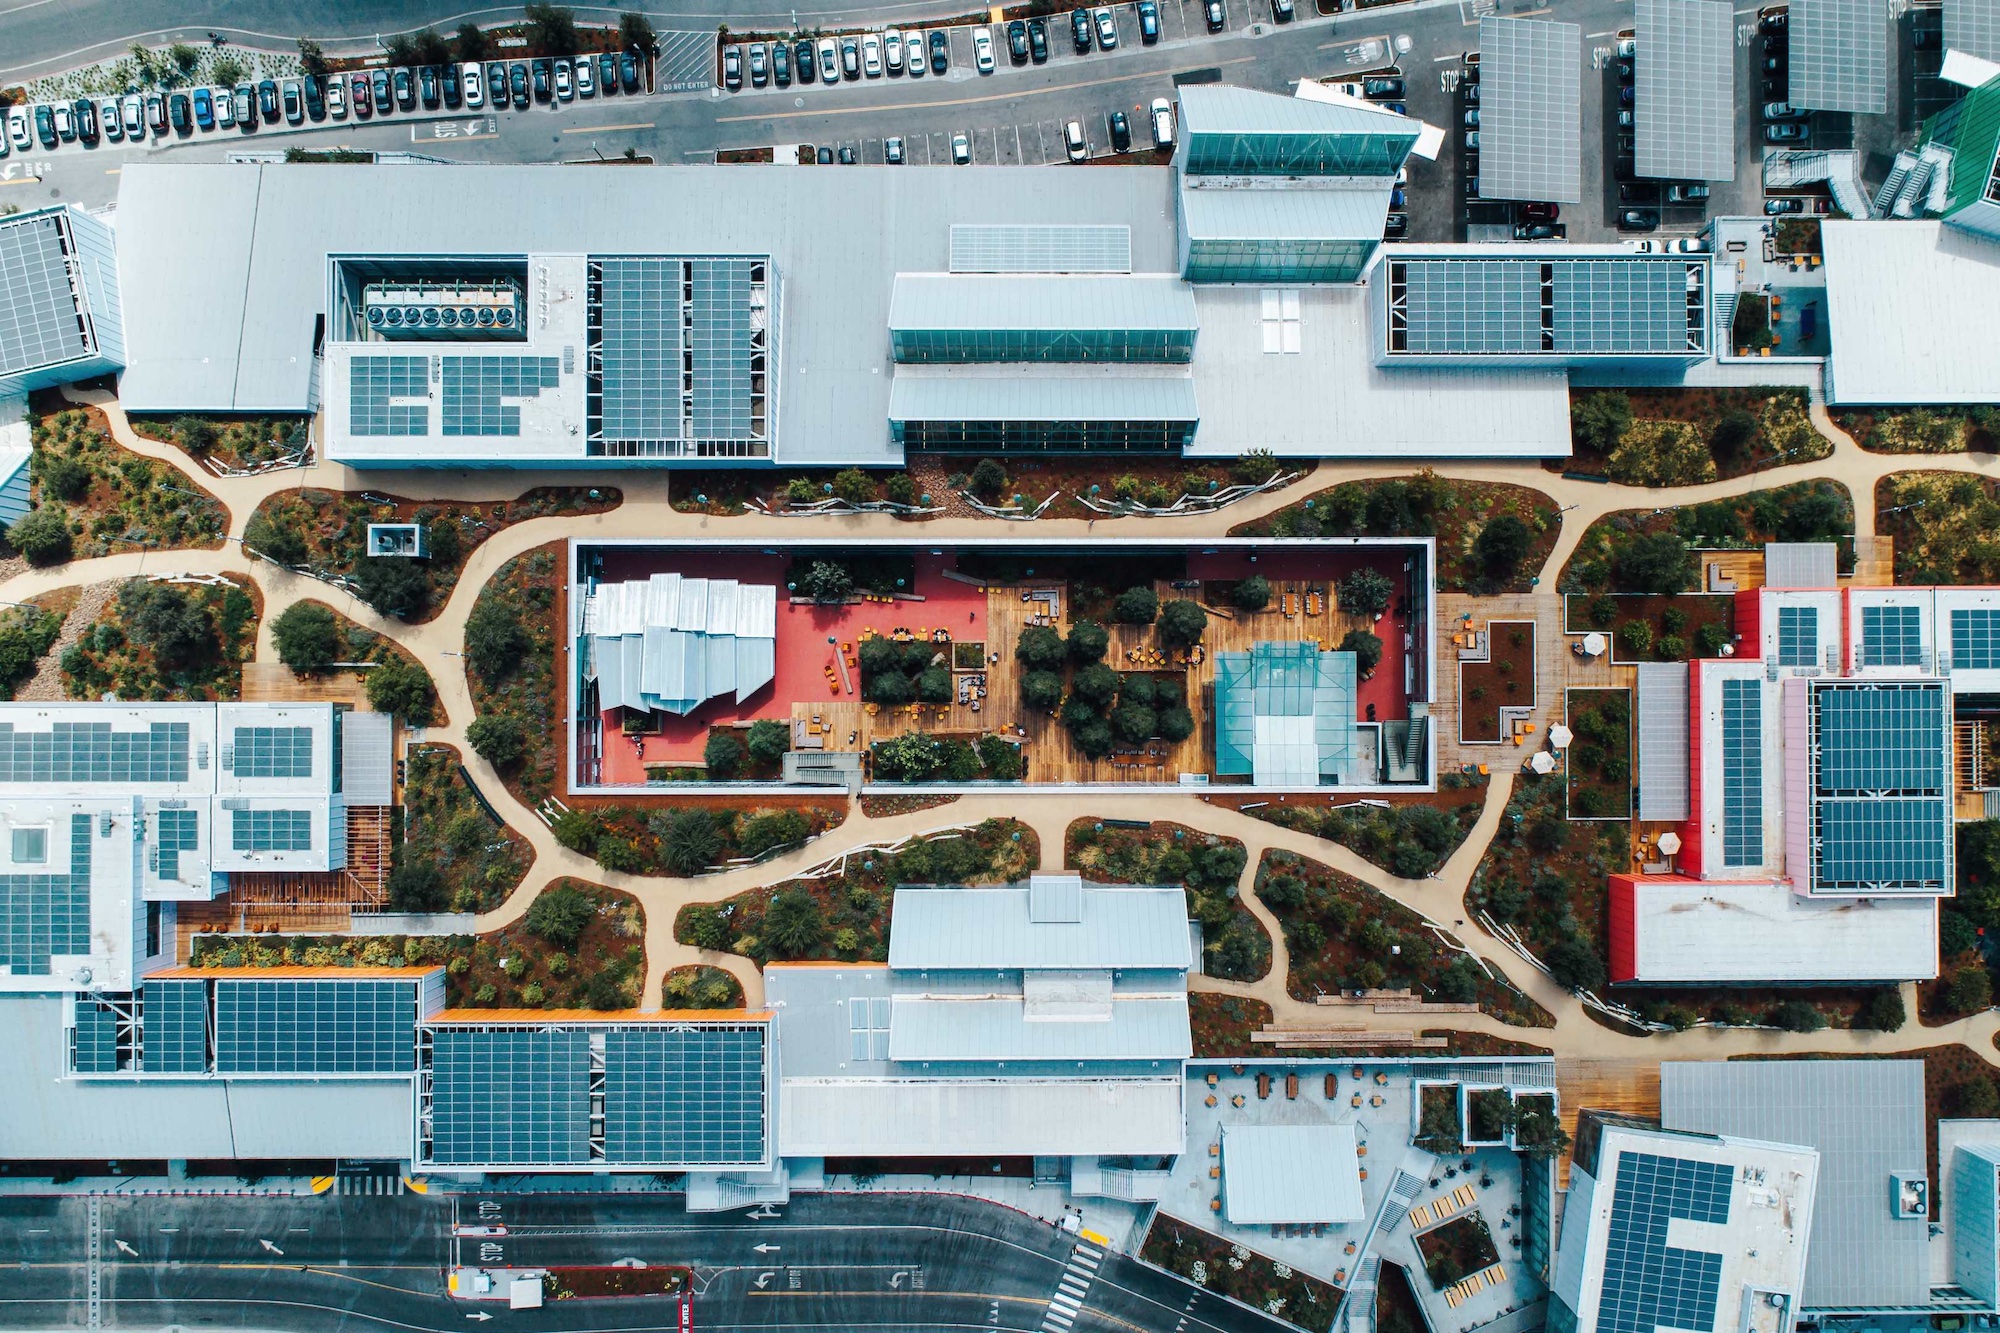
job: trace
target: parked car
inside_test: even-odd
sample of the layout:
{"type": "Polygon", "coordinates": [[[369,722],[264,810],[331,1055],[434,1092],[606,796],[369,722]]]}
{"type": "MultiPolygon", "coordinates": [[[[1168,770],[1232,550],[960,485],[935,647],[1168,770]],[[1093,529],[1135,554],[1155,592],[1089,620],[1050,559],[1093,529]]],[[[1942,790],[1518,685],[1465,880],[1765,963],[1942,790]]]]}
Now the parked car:
{"type": "MultiPolygon", "coordinates": [[[[448,63],[442,69],[439,78],[440,88],[446,108],[455,110],[462,106],[463,97],[459,66],[454,63],[448,63]]],[[[310,114],[311,98],[311,84],[309,79],[308,84],[308,108],[310,114]]],[[[588,60],[580,62],[587,67],[588,60]]]]}
{"type": "Polygon", "coordinates": [[[1120,153],[1129,151],[1131,144],[1131,135],[1129,121],[1124,112],[1120,110],[1111,113],[1108,120],[1111,143],[1113,150],[1120,153]]]}
{"type": "Polygon", "coordinates": [[[1077,9],[1071,13],[1072,38],[1077,54],[1088,54],[1092,48],[1093,37],[1090,17],[1088,9],[1077,9]]]}
{"type": "Polygon", "coordinates": [[[285,80],[282,89],[283,112],[287,123],[295,126],[304,122],[303,92],[298,80],[285,80]]]}
{"type": "MultiPolygon", "coordinates": [[[[32,115],[27,107],[16,105],[7,109],[7,127],[8,137],[14,148],[21,150],[31,150],[34,142],[32,123],[32,115]]],[[[132,95],[126,100],[137,101],[136,95],[132,95]]]]}
{"type": "Polygon", "coordinates": [[[742,74],[741,47],[730,44],[723,49],[723,79],[725,88],[731,91],[738,91],[742,84],[742,74]]]}
{"type": "Polygon", "coordinates": [[[1622,84],[1631,84],[1635,78],[1635,62],[1630,59],[1620,59],[1615,62],[1615,71],[1617,80],[1622,84]]]}
{"type": "Polygon", "coordinates": [[[952,134],[951,141],[951,154],[954,164],[963,165],[969,164],[971,160],[970,144],[967,135],[962,132],[952,134]]]}
{"type": "MultiPolygon", "coordinates": [[[[577,57],[573,74],[578,97],[591,98],[595,96],[597,88],[594,60],[590,56],[577,57]]],[[[784,43],[776,43],[774,53],[786,50],[784,43]]]]}
{"type": "Polygon", "coordinates": [[[858,81],[861,77],[861,61],[859,44],[856,39],[850,37],[842,41],[840,49],[842,76],[851,81],[858,81]]]}
{"type": "MultiPolygon", "coordinates": [[[[325,108],[328,115],[336,121],[344,121],[348,115],[347,86],[344,80],[337,75],[328,80],[324,93],[325,108]]],[[[482,105],[482,102],[472,102],[474,106],[482,105]]]]}
{"type": "Polygon", "coordinates": [[[1636,40],[1632,38],[1623,38],[1618,41],[1615,48],[1615,53],[1618,58],[1632,59],[1636,57],[1636,40]]]}
{"type": "Polygon", "coordinates": [[[882,77],[884,72],[881,48],[881,40],[878,34],[870,33],[863,36],[860,44],[862,72],[866,78],[873,79],[882,77]]]}
{"type": "Polygon", "coordinates": [[[818,165],[831,165],[833,161],[833,150],[829,147],[819,147],[816,152],[815,161],[818,165]]]}
{"type": "Polygon", "coordinates": [[[1162,150],[1171,148],[1174,143],[1174,114],[1170,102],[1164,96],[1152,100],[1149,111],[1155,147],[1162,150]]]}
{"type": "Polygon", "coordinates": [[[943,75],[949,70],[949,38],[943,30],[932,30],[928,37],[931,69],[934,75],[943,75]]]}
{"type": "Polygon", "coordinates": [[[914,78],[923,77],[927,63],[923,35],[919,32],[913,30],[905,33],[903,40],[904,44],[905,65],[910,76],[914,78]]]}
{"type": "Polygon", "coordinates": [[[1768,54],[1763,58],[1762,69],[1767,74],[1779,74],[1785,72],[1787,68],[1787,60],[1783,53],[1768,54]]]}
{"type": "Polygon", "coordinates": [[[1698,237],[1682,237],[1672,243],[1672,248],[1675,252],[1684,253],[1700,253],[1706,251],[1706,244],[1698,237]]]}
{"type": "Polygon", "coordinates": [[[1371,100],[1399,99],[1405,96],[1406,88],[1405,80],[1400,77],[1371,77],[1363,80],[1361,84],[1361,96],[1371,100]]]}
{"type": "Polygon", "coordinates": [[[1011,63],[1018,65],[1027,63],[1029,59],[1029,46],[1025,21],[1016,19],[1007,24],[1007,36],[1011,63]]]}
{"type": "MultiPolygon", "coordinates": [[[[198,87],[191,93],[191,103],[195,126],[204,131],[214,130],[216,122],[212,91],[206,87],[198,87]]],[[[82,112],[87,103],[78,103],[80,137],[84,137],[85,142],[92,142],[96,138],[94,122],[90,127],[91,133],[87,136],[82,135],[83,125],[82,112]]]]}
{"type": "Polygon", "coordinates": [[[56,148],[60,142],[53,111],[48,105],[38,104],[34,108],[34,116],[36,131],[43,145],[50,150],[56,148]]]}
{"type": "Polygon", "coordinates": [[[1560,209],[1558,204],[1550,202],[1526,202],[1519,207],[1519,219],[1525,223],[1553,223],[1559,219],[1560,209]]]}
{"type": "MultiPolygon", "coordinates": [[[[601,92],[608,97],[619,90],[619,57],[613,52],[603,52],[596,57],[597,79],[601,92]]],[[[810,43],[801,43],[810,51],[810,43]]]]}
{"type": "Polygon", "coordinates": [[[1765,215],[1773,216],[1804,213],[1805,209],[1804,200],[1795,196],[1767,198],[1764,204],[1765,215]]]}
{"type": "Polygon", "coordinates": [[[552,61],[546,57],[532,61],[530,66],[533,96],[535,101],[545,104],[551,102],[553,95],[553,80],[552,61]]]}
{"type": "Polygon", "coordinates": [[[1464,142],[1467,148],[1476,150],[1479,146],[1479,132],[1475,130],[1465,132],[1464,142]]]}
{"type": "MultiPolygon", "coordinates": [[[[168,97],[169,122],[175,133],[185,135],[192,132],[192,115],[190,99],[185,93],[175,92],[168,97]]],[[[58,106],[58,128],[61,129],[61,114],[66,108],[58,106]]]]}
{"type": "Polygon", "coordinates": [[[994,48],[990,28],[979,26],[972,29],[972,42],[976,68],[979,74],[986,75],[993,73],[996,67],[994,48]]]}
{"type": "Polygon", "coordinates": [[[528,64],[521,62],[513,62],[509,70],[509,83],[513,106],[518,110],[526,110],[530,104],[530,90],[531,82],[528,64]]]}
{"type": "Polygon", "coordinates": [[[1464,111],[1463,120],[1464,126],[1469,129],[1478,129],[1480,112],[1475,108],[1464,111]]]}
{"type": "Polygon", "coordinates": [[[398,68],[392,74],[391,81],[397,108],[406,113],[414,110],[416,106],[416,81],[408,68],[398,68]]]}
{"type": "Polygon", "coordinates": [[[1526,225],[1517,225],[1514,230],[1514,239],[1526,241],[1553,239],[1557,235],[1555,226],[1547,224],[1528,224],[1526,225]]]}
{"type": "Polygon", "coordinates": [[[1478,105],[1480,98],[1480,89],[1477,83],[1463,85],[1463,94],[1467,104],[1478,105]]]}
{"type": "Polygon", "coordinates": [[[828,84],[838,83],[840,76],[839,60],[836,45],[831,39],[822,39],[818,45],[821,82],[828,84]]]}
{"type": "Polygon", "coordinates": [[[1710,186],[1700,183],[1674,183],[1667,188],[1666,199],[1669,204],[1684,204],[1705,202],[1710,196],[1710,186]]]}
{"type": "Polygon", "coordinates": [[[1766,125],[1764,135],[1766,142],[1775,144],[1804,142],[1810,139],[1810,131],[1805,124],[1797,122],[1784,122],[1766,125]]]}
{"type": "Polygon", "coordinates": [[[1063,130],[1063,139],[1068,160],[1073,163],[1085,161],[1089,156],[1089,147],[1080,121],[1072,119],[1065,124],[1063,130]]]}
{"type": "Polygon", "coordinates": [[[1161,28],[1157,0],[1139,0],[1137,8],[1142,44],[1147,45],[1155,44],[1159,39],[1161,28]]]}
{"type": "Polygon", "coordinates": [[[1118,44],[1118,35],[1112,10],[1107,7],[1098,7],[1094,13],[1096,36],[1100,49],[1107,51],[1115,49],[1118,44]]]}
{"type": "Polygon", "coordinates": [[[627,94],[635,94],[642,91],[642,72],[636,55],[630,51],[619,52],[617,64],[621,90],[627,94]]]}
{"type": "MultiPolygon", "coordinates": [[[[793,80],[790,48],[787,43],[780,41],[773,44],[771,50],[771,72],[773,81],[778,88],[789,88],[793,80]]],[[[589,96],[584,91],[579,81],[579,94],[589,96]]]]}
{"type": "Polygon", "coordinates": [[[1409,221],[1407,213],[1393,212],[1385,215],[1383,235],[1385,239],[1397,239],[1407,235],[1409,221]]]}
{"type": "Polygon", "coordinates": [[[1620,212],[1617,221],[1618,228],[1625,230],[1652,231],[1659,225],[1659,213],[1654,209],[1628,209],[1620,212]]]}
{"type": "Polygon", "coordinates": [[[1620,108],[1617,113],[1617,124],[1620,129],[1636,129],[1634,111],[1628,108],[1620,108]]]}
{"type": "Polygon", "coordinates": [[[425,109],[437,110],[441,102],[441,94],[440,83],[437,72],[434,67],[426,66],[418,69],[416,79],[420,99],[425,109]]]}
{"type": "MultiPolygon", "coordinates": [[[[123,130],[117,98],[106,98],[99,104],[99,116],[103,135],[107,140],[118,141],[123,139],[123,130]]],[[[218,112],[230,103],[226,91],[217,100],[218,112]]],[[[7,140],[5,134],[0,134],[0,156],[5,154],[7,140]]]]}
{"type": "Polygon", "coordinates": [[[1635,105],[1635,88],[1631,86],[1622,86],[1619,91],[1619,104],[1629,107],[1635,105]]]}
{"type": "Polygon", "coordinates": [[[1212,33],[1221,31],[1226,27],[1227,18],[1224,0],[1204,0],[1204,17],[1208,31],[1212,33]]]}
{"type": "MultiPolygon", "coordinates": [[[[810,39],[801,39],[793,45],[793,61],[798,82],[802,84],[810,84],[816,81],[818,64],[815,47],[810,39]]],[[[610,92],[613,84],[606,84],[606,92],[610,92]]]]}
{"type": "Polygon", "coordinates": [[[1288,23],[1295,17],[1295,9],[1293,0],[1271,0],[1271,7],[1274,22],[1279,24],[1288,23]]]}
{"type": "MultiPolygon", "coordinates": [[[[97,114],[95,106],[88,98],[79,98],[73,105],[73,115],[75,119],[78,139],[87,146],[95,146],[99,141],[97,114]]],[[[206,88],[198,90],[198,98],[206,99],[208,93],[206,88]]],[[[212,110],[208,124],[202,126],[205,130],[213,127],[212,110]]]]}
{"type": "Polygon", "coordinates": [[[510,101],[507,67],[503,63],[496,62],[486,67],[486,80],[490,104],[495,110],[505,108],[510,101]]]}
{"type": "Polygon", "coordinates": [[[1762,10],[1759,20],[1759,32],[1767,36],[1786,32],[1788,24],[1788,10],[1780,8],[1762,10]]]}
{"type": "Polygon", "coordinates": [[[855,165],[859,161],[855,149],[851,146],[844,145],[838,149],[838,161],[844,165],[855,165]]]}
{"type": "Polygon", "coordinates": [[[1048,40],[1046,22],[1042,19],[1036,18],[1028,21],[1028,36],[1030,53],[1033,63],[1042,64],[1048,60],[1050,51],[1048,40]]]}
{"type": "Polygon", "coordinates": [[[1392,187],[1389,203],[1389,208],[1399,210],[1407,207],[1407,194],[1404,186],[1399,184],[1392,187]]]}
{"type": "MultiPolygon", "coordinates": [[[[120,99],[120,110],[125,134],[128,139],[137,140],[143,138],[145,129],[144,110],[144,100],[138,93],[130,93],[120,99]]],[[[22,113],[22,132],[14,135],[16,147],[28,147],[25,113],[22,113]]],[[[246,119],[240,100],[244,88],[238,88],[238,120],[246,119]]]]}
{"type": "Polygon", "coordinates": [[[754,86],[763,87],[769,83],[770,72],[768,48],[762,43],[756,43],[749,46],[748,56],[751,79],[754,86]]]}
{"type": "Polygon", "coordinates": [[[461,77],[465,106],[470,109],[480,109],[484,107],[486,94],[486,78],[478,62],[466,62],[461,69],[461,77]]]}
{"type": "Polygon", "coordinates": [[[900,76],[904,71],[904,45],[901,32],[895,29],[886,29],[883,35],[883,59],[889,76],[900,76]]]}
{"type": "Polygon", "coordinates": [[[905,151],[904,140],[899,136],[889,136],[884,141],[884,164],[896,165],[905,163],[905,151]]]}
{"type": "Polygon", "coordinates": [[[1809,113],[1803,109],[1795,107],[1785,101],[1774,101],[1763,104],[1762,113],[1766,120],[1779,121],[1804,119],[1809,113]]]}

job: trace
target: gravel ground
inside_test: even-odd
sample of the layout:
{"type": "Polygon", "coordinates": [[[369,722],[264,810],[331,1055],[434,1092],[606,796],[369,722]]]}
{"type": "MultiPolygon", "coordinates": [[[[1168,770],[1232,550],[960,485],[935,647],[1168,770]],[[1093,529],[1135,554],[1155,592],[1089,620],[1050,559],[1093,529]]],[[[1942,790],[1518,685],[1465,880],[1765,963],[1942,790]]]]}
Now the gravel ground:
{"type": "Polygon", "coordinates": [[[36,673],[19,687],[13,697],[18,701],[58,702],[67,698],[59,662],[64,651],[79,640],[84,632],[95,623],[103,609],[122,584],[123,579],[85,587],[80,593],[76,607],[68,616],[51,649],[38,663],[36,673]]]}

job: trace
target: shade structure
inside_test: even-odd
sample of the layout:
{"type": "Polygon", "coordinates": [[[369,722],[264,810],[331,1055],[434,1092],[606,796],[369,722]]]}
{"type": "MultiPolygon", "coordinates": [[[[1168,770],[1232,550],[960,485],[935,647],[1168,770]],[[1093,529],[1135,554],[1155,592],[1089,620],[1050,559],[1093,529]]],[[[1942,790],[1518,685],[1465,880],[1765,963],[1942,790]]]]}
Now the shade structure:
{"type": "Polygon", "coordinates": [[[1554,756],[1549,751],[1538,751],[1531,756],[1529,763],[1534,772],[1541,774],[1548,774],[1555,768],[1554,756]]]}
{"type": "Polygon", "coordinates": [[[1605,636],[1601,633],[1593,632],[1585,635],[1582,641],[1583,652],[1587,656],[1593,657],[1602,655],[1605,651],[1607,645],[1605,636]]]}
{"type": "Polygon", "coordinates": [[[1660,835],[1657,844],[1659,851],[1664,855],[1675,855],[1681,848],[1681,840],[1678,834],[1671,830],[1660,835]]]}
{"type": "Polygon", "coordinates": [[[1550,727],[1548,734],[1549,743],[1552,748],[1559,750],[1568,746],[1573,738],[1573,732],[1564,724],[1555,724],[1550,727]]]}

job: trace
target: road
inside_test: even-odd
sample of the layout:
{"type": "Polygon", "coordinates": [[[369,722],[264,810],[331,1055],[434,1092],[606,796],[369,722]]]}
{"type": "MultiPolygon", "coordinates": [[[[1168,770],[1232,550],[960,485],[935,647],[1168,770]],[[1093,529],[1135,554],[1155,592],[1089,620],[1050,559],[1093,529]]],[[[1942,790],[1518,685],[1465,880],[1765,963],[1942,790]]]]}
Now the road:
{"type": "MultiPolygon", "coordinates": [[[[89,1296],[90,1202],[80,1198],[0,1200],[0,1265],[11,1273],[0,1299],[0,1323],[10,1327],[69,1325],[144,1327],[179,1324],[305,1329],[369,1327],[464,1328],[470,1315],[491,1310],[508,1328],[569,1331],[676,1327],[677,1302],[636,1298],[519,1312],[446,1297],[445,1272],[455,1263],[535,1267],[639,1261],[694,1269],[693,1323],[701,1329],[1039,1329],[1077,1241],[1011,1209],[955,1197],[922,1195],[812,1196],[764,1213],[689,1217],[677,1199],[654,1195],[485,1195],[322,1196],[315,1198],[107,1198],[98,1202],[99,1301],[94,1320],[89,1296]],[[505,1237],[453,1239],[454,1217],[507,1227],[505,1237]]],[[[1073,1326],[1094,1333],[1179,1328],[1188,1333],[1278,1333],[1283,1327],[1120,1256],[1105,1256],[1073,1326]]]]}

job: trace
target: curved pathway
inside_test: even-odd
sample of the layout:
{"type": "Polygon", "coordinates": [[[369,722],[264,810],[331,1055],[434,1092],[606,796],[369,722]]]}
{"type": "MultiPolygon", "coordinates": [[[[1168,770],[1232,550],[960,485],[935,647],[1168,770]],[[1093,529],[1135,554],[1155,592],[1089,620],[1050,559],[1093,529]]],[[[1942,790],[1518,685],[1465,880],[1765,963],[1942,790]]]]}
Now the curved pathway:
{"type": "MultiPolygon", "coordinates": [[[[260,503],[300,486],[487,502],[513,498],[537,485],[579,485],[574,472],[359,472],[334,463],[240,479],[213,477],[173,446],[139,437],[109,394],[66,391],[71,400],[99,407],[119,445],[173,466],[217,496],[231,511],[229,540],[222,550],[144,551],[26,572],[0,583],[0,599],[18,600],[63,587],[162,573],[226,574],[256,583],[266,600],[257,660],[275,660],[269,623],[287,604],[311,597],[406,648],[434,676],[445,722],[425,734],[458,747],[476,783],[532,850],[531,870],[504,903],[477,918],[484,933],[518,922],[540,889],[564,876],[600,883],[633,895],[645,909],[647,971],[640,1003],[654,1008],[666,970],[698,962],[724,968],[741,981],[749,1006],[762,1004],[761,974],[751,961],[676,943],[672,928],[679,909],[781,881],[848,848],[991,818],[1017,818],[1037,831],[1044,868],[1058,867],[1069,823],[1078,816],[1168,820],[1241,840],[1249,854],[1239,896],[1272,938],[1272,970],[1252,984],[1195,977],[1194,990],[1255,997],[1286,1022],[1325,1024],[1330,1010],[1291,998],[1284,987],[1289,955],[1278,919],[1253,891],[1256,870],[1266,850],[1283,849],[1316,860],[1359,880],[1448,931],[1552,1015],[1552,1028],[1518,1028],[1485,1014],[1440,1016],[1433,1024],[1551,1047],[1562,1057],[1625,1059],[1825,1051],[1887,1053],[1960,1041],[1992,1062],[2000,1012],[1988,1012],[1935,1028],[1915,1022],[1914,988],[1905,988],[1913,1019],[1897,1032],[1827,1031],[1809,1034],[1713,1028],[1647,1036],[1613,1030],[1594,1020],[1577,999],[1465,915],[1464,895],[1513,793],[1513,774],[1494,776],[1478,821],[1435,876],[1416,882],[1393,876],[1337,843],[1284,829],[1178,790],[1115,795],[1025,790],[963,797],[945,806],[894,816],[869,817],[852,802],[846,821],[811,843],[756,866],[688,879],[613,873],[557,843],[549,829],[470,748],[464,731],[474,714],[461,656],[465,623],[481,590],[507,560],[565,538],[653,537],[685,541],[706,536],[832,541],[858,536],[991,537],[1071,541],[1107,534],[1199,538],[1261,516],[1339,482],[1414,472],[1375,461],[1322,462],[1302,481],[1209,516],[1151,520],[1041,520],[1031,526],[946,517],[913,525],[881,514],[795,519],[749,514],[727,517],[679,513],[670,506],[671,472],[633,472],[616,480],[624,502],[601,514],[530,519],[502,529],[474,549],[438,615],[418,626],[380,616],[346,591],[245,556],[239,539],[260,503]]],[[[1698,503],[1801,480],[1836,480],[1853,496],[1857,535],[1875,532],[1875,483],[1892,472],[1934,469],[2000,476],[2000,459],[1983,455],[1891,455],[1866,452],[1832,424],[1815,392],[1809,418],[1834,448],[1827,458],[1692,487],[1650,489],[1567,478],[1518,463],[1437,463],[1432,469],[1443,478],[1530,486],[1563,507],[1562,531],[1539,576],[1550,588],[1590,523],[1617,510],[1698,503]]],[[[1340,1010],[1340,1021],[1408,1028],[1409,1017],[1340,1010]]]]}

